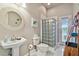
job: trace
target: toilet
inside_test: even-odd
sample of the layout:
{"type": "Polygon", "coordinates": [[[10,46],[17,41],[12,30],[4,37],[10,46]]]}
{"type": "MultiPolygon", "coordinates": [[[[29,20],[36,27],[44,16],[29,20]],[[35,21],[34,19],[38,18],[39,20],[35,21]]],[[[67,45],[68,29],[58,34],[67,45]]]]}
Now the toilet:
{"type": "Polygon", "coordinates": [[[39,43],[39,38],[37,34],[34,34],[33,41],[33,45],[35,50],[38,51],[37,46],[39,43]]]}
{"type": "Polygon", "coordinates": [[[33,41],[33,45],[38,45],[39,43],[39,36],[36,34],[34,34],[33,41]]]}
{"type": "Polygon", "coordinates": [[[38,45],[37,46],[38,50],[43,53],[46,53],[44,52],[48,51],[49,46],[46,44],[42,43],[38,45]]]}
{"type": "Polygon", "coordinates": [[[39,49],[40,52],[44,52],[45,53],[48,49],[48,45],[46,44],[42,44],[44,43],[39,44],[39,36],[36,34],[34,34],[33,41],[34,48],[37,52],[39,49]]]}

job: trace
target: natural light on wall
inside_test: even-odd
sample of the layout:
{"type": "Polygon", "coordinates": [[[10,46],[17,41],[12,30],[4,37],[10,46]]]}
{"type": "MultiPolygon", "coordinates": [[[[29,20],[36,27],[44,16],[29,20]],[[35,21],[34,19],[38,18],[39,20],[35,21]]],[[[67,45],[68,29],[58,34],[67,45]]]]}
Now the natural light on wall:
{"type": "Polygon", "coordinates": [[[26,3],[22,3],[22,7],[26,8],[24,7],[26,7],[26,3]]]}
{"type": "Polygon", "coordinates": [[[50,5],[50,3],[47,4],[50,5]]]}
{"type": "Polygon", "coordinates": [[[17,6],[25,8],[27,7],[26,3],[15,3],[17,6]]]}

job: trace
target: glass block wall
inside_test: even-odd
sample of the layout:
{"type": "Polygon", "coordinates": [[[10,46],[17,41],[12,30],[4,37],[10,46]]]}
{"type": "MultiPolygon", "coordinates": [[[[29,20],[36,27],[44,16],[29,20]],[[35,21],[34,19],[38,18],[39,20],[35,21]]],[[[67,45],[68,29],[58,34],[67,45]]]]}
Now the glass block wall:
{"type": "Polygon", "coordinates": [[[48,44],[50,46],[54,47],[56,44],[56,21],[53,17],[52,19],[48,19],[42,20],[42,43],[48,44]]]}

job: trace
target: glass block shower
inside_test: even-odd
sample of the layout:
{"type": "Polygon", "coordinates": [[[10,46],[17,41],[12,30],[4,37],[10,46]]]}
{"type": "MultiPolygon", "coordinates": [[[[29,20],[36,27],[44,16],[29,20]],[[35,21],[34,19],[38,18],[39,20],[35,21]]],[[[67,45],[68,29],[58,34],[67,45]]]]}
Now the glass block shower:
{"type": "Polygon", "coordinates": [[[42,43],[48,44],[49,46],[54,47],[56,44],[56,19],[52,18],[50,19],[46,19],[42,20],[42,43]]]}

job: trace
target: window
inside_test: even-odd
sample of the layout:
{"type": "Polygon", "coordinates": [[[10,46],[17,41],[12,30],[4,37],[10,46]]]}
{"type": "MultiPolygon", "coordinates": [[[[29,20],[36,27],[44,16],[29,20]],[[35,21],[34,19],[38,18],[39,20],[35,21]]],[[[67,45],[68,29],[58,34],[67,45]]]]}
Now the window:
{"type": "Polygon", "coordinates": [[[61,18],[61,22],[62,34],[62,42],[66,42],[68,40],[66,39],[68,32],[68,17],[63,17],[61,18]]]}

